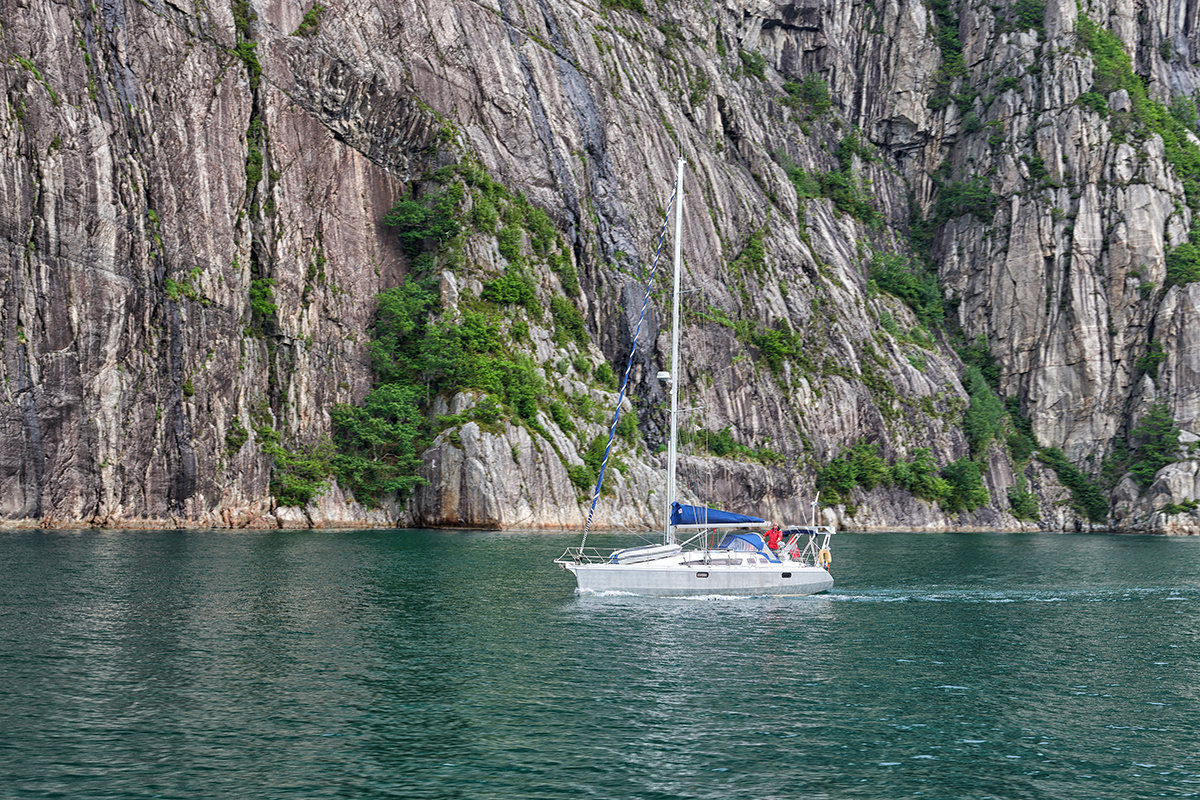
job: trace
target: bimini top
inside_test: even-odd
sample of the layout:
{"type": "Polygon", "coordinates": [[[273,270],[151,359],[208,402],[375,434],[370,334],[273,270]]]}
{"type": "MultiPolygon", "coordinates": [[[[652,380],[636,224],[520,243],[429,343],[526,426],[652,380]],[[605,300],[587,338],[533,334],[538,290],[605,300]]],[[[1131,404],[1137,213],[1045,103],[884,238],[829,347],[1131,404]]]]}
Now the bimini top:
{"type": "Polygon", "coordinates": [[[782,531],[784,537],[787,538],[796,535],[800,535],[817,536],[823,534],[832,535],[837,532],[828,526],[799,526],[797,527],[790,527],[782,531]]]}
{"type": "Polygon", "coordinates": [[[671,525],[677,527],[757,527],[766,524],[764,519],[741,514],[698,506],[685,505],[675,502],[672,506],[671,525]]]}

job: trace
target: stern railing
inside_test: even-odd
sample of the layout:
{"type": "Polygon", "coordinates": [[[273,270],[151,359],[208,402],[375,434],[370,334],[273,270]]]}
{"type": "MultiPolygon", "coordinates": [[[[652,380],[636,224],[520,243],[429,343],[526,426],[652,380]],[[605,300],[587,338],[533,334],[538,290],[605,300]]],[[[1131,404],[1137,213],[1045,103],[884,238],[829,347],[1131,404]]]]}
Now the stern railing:
{"type": "Polygon", "coordinates": [[[800,551],[799,562],[806,565],[813,565],[828,566],[821,562],[821,552],[829,553],[829,541],[834,532],[832,528],[827,526],[806,526],[801,528],[797,532],[782,550],[786,552],[794,547],[800,551]],[[801,547],[797,540],[804,535],[808,535],[808,541],[801,547]]]}

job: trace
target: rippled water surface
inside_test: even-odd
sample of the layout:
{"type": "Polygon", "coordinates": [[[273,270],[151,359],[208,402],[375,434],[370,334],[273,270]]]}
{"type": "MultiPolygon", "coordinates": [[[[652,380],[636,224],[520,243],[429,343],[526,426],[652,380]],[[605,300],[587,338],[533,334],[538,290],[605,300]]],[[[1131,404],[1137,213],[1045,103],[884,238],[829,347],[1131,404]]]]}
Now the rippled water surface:
{"type": "MultiPolygon", "coordinates": [[[[843,534],[835,539],[834,591],[812,598],[664,600],[575,597],[571,576],[550,563],[576,536],[414,531],[291,533],[39,532],[0,533],[0,796],[27,798],[902,798],[1101,798],[1184,797],[1200,794],[1200,540],[1085,535],[843,534]]],[[[589,545],[630,545],[631,536],[591,537],[589,545]]]]}

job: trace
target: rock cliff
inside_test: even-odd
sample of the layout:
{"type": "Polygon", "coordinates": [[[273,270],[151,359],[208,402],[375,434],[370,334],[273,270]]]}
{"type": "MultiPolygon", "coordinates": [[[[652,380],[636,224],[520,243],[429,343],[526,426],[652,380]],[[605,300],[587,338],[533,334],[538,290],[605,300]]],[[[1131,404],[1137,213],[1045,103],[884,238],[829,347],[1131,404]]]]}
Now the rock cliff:
{"type": "MultiPolygon", "coordinates": [[[[501,527],[582,527],[589,484],[629,351],[680,152],[686,157],[684,361],[678,375],[687,412],[680,479],[689,498],[782,520],[806,515],[816,489],[825,491],[825,517],[844,527],[1199,531],[1200,349],[1191,341],[1200,304],[1200,255],[1188,251],[1200,183],[1194,92],[1200,87],[1200,10],[1178,0],[1047,2],[760,0],[379,0],[372,2],[105,0],[85,5],[9,0],[0,11],[1,163],[0,518],[10,524],[159,526],[439,525],[501,527]],[[520,408],[478,384],[421,394],[420,485],[410,495],[358,498],[328,465],[337,408],[360,405],[378,384],[376,296],[423,271],[437,286],[437,307],[449,327],[483,315],[508,356],[533,370],[539,395],[520,408]],[[450,196],[463,221],[445,250],[401,240],[386,218],[400,200],[450,196]],[[508,275],[532,292],[516,303],[495,286],[508,275]],[[297,474],[319,489],[296,494],[297,474]],[[518,221],[548,219],[552,233],[518,221]]],[[[660,525],[662,460],[665,278],[660,275],[625,407],[640,423],[617,439],[618,460],[594,525],[639,527],[660,525]]]]}

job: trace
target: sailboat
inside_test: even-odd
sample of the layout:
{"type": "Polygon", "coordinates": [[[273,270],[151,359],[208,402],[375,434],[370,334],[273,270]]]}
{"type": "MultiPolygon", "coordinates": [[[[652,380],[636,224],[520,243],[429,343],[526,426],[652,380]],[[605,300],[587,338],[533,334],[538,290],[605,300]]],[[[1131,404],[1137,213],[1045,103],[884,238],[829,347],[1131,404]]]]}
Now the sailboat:
{"type": "MultiPolygon", "coordinates": [[[[808,524],[775,526],[763,518],[677,502],[676,491],[679,386],[676,380],[679,356],[682,195],[685,159],[678,158],[675,192],[674,268],[670,371],[657,374],[670,388],[670,430],[667,454],[666,485],[666,516],[662,542],[619,549],[606,554],[585,545],[591,522],[590,512],[581,545],[569,548],[554,562],[575,576],[579,594],[622,594],[668,596],[724,595],[809,595],[832,588],[830,538],[835,532],[832,527],[815,524],[817,500],[813,500],[808,524]]],[[[608,458],[607,451],[592,499],[592,511],[599,496],[608,458]]],[[[623,398],[629,375],[628,366],[620,394],[623,398]]],[[[651,294],[648,286],[642,314],[651,294]]],[[[620,399],[609,441],[619,414],[620,399]]],[[[638,337],[635,331],[632,347],[636,348],[638,337]]]]}

